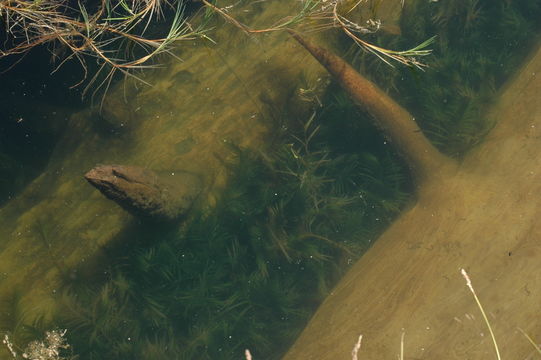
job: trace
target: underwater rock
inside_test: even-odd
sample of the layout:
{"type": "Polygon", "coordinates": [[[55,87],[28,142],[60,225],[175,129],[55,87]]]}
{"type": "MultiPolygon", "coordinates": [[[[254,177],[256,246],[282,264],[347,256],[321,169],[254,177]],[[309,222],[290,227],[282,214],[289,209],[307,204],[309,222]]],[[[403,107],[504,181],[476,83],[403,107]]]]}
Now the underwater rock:
{"type": "Polygon", "coordinates": [[[100,165],[87,172],[84,176],[86,180],[108,198],[114,201],[133,215],[166,221],[178,219],[187,213],[195,199],[201,191],[201,180],[196,175],[181,171],[171,172],[167,175],[161,176],[150,170],[135,166],[113,165],[100,165]]]}

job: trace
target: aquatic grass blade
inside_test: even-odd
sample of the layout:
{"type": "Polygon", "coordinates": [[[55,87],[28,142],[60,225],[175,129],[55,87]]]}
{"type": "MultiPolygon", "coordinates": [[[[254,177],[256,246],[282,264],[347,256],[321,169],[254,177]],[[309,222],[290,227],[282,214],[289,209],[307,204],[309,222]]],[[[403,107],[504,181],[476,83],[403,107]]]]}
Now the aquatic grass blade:
{"type": "Polygon", "coordinates": [[[466,282],[467,287],[469,288],[473,295],[477,305],[482,315],[486,325],[489,330],[494,347],[496,354],[498,360],[502,360],[501,359],[499,348],[491,325],[486,314],[482,305],[474,289],[470,278],[465,269],[461,268],[461,273],[464,278],[466,282]]]}

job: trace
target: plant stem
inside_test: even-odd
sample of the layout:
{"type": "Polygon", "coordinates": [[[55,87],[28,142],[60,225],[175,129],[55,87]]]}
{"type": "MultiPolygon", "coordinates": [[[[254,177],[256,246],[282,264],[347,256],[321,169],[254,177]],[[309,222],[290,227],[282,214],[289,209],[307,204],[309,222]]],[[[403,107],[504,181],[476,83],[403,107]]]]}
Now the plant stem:
{"type": "Polygon", "coordinates": [[[473,295],[478,307],[480,310],[482,315],[491,335],[491,336],[498,360],[501,360],[501,358],[498,345],[496,339],[489,321],[484,310],[478,297],[473,287],[470,279],[468,274],[467,273],[464,269],[461,269],[461,272],[467,283],[468,288],[469,288],[473,295]]]}

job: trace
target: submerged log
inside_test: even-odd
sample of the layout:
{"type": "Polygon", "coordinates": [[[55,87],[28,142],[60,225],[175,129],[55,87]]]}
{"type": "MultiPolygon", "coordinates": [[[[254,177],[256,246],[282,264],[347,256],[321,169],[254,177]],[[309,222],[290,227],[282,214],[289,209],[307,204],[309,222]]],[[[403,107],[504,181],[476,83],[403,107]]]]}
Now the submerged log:
{"type": "Polygon", "coordinates": [[[133,166],[113,165],[102,165],[94,168],[85,174],[85,179],[108,198],[114,201],[127,211],[137,216],[147,217],[157,220],[175,220],[186,214],[195,199],[201,191],[201,180],[196,176],[186,172],[172,172],[165,176],[159,176],[151,170],[133,166]]]}
{"type": "Polygon", "coordinates": [[[290,34],[322,64],[354,101],[371,114],[375,124],[397,150],[405,159],[409,165],[418,185],[424,182],[427,178],[437,176],[442,167],[455,167],[454,161],[438,151],[425,136],[415,121],[413,116],[374,84],[361,75],[346,62],[338,56],[314,44],[296,32],[290,31],[290,34]]]}

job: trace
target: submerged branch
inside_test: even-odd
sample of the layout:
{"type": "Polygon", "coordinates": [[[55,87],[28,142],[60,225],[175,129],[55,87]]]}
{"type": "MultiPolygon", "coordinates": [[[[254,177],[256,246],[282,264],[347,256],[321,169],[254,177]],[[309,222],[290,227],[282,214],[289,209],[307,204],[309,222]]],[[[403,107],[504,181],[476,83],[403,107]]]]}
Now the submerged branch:
{"type": "Polygon", "coordinates": [[[411,114],[392,99],[383,91],[356,71],[345,61],[327,50],[315,45],[296,32],[290,31],[291,35],[319,61],[339,83],[349,95],[355,101],[372,115],[376,126],[382,131],[385,136],[405,159],[410,167],[418,185],[433,175],[437,175],[442,167],[454,163],[453,160],[440,153],[429,141],[424,135],[411,114]]]}

